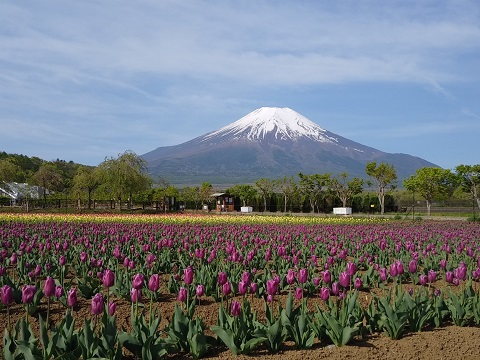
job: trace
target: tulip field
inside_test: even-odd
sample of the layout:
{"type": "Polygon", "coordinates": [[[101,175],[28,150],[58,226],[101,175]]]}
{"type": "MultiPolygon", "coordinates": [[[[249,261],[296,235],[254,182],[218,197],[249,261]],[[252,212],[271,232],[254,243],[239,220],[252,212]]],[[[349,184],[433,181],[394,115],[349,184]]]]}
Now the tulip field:
{"type": "Polygon", "coordinates": [[[243,355],[271,356],[298,352],[303,359],[315,351],[315,358],[332,356],[331,349],[343,349],[389,340],[391,348],[414,334],[465,329],[473,336],[480,336],[480,228],[478,224],[464,221],[402,221],[366,218],[235,215],[90,215],[0,214],[0,285],[1,289],[0,322],[4,327],[2,350],[4,359],[120,359],[207,358],[243,355]]]}

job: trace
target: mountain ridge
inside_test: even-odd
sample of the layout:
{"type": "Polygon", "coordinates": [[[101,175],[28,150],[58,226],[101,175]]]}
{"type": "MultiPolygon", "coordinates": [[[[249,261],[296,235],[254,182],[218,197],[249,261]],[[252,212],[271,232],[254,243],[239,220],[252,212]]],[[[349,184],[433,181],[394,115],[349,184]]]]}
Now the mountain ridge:
{"type": "Polygon", "coordinates": [[[222,184],[251,183],[263,177],[276,179],[285,176],[297,176],[299,172],[306,173],[331,173],[335,175],[345,171],[351,176],[366,178],[365,169],[366,163],[371,161],[391,163],[396,168],[399,181],[415,173],[416,169],[426,166],[437,166],[423,159],[406,154],[390,154],[356,142],[330,132],[290,108],[278,108],[262,107],[221,128],[178,145],[160,147],[141,156],[146,160],[151,174],[160,176],[175,184],[200,183],[207,181],[213,184],[222,184]]]}

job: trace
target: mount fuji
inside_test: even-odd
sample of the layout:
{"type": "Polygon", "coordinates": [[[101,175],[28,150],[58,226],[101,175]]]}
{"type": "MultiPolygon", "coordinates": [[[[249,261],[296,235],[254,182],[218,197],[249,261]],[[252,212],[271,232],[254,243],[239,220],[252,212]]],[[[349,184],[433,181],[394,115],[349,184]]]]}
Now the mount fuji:
{"type": "Polygon", "coordinates": [[[367,178],[365,171],[366,163],[373,161],[378,163],[385,162],[393,165],[397,172],[399,183],[405,178],[414,174],[418,168],[436,165],[418,157],[405,154],[391,154],[355,142],[330,132],[290,108],[261,107],[238,120],[220,129],[198,137],[179,145],[160,147],[141,156],[147,162],[150,175],[159,176],[176,185],[197,185],[207,181],[213,184],[228,185],[251,183],[261,178],[277,179],[287,176],[297,176],[299,172],[306,174],[317,174],[329,173],[334,176],[346,171],[351,177],[367,178]]]}

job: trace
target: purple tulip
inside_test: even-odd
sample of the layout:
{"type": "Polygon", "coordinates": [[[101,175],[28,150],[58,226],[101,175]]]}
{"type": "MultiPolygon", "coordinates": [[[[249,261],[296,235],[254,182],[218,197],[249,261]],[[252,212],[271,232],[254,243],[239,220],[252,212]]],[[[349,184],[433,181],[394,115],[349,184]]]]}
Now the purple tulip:
{"type": "Polygon", "coordinates": [[[326,284],[329,284],[331,281],[331,272],[328,270],[326,270],[322,272],[322,276],[323,280],[326,284]]]}
{"type": "Polygon", "coordinates": [[[333,282],[332,285],[332,294],[337,295],[339,294],[339,283],[337,282],[333,282]]]}
{"type": "Polygon", "coordinates": [[[409,263],[409,271],[411,274],[416,273],[417,269],[417,264],[416,260],[412,259],[409,263]]]}
{"type": "Polygon", "coordinates": [[[134,303],[141,302],[142,300],[142,289],[140,288],[141,289],[132,288],[131,291],[131,302],[134,303]]]}
{"type": "Polygon", "coordinates": [[[25,285],[22,289],[22,301],[24,304],[28,304],[32,302],[34,298],[34,296],[36,292],[36,287],[32,285],[25,285]]]}
{"type": "Polygon", "coordinates": [[[160,285],[160,279],[158,274],[154,274],[150,276],[148,283],[148,289],[153,292],[159,291],[158,290],[160,285]]]}
{"type": "Polygon", "coordinates": [[[250,293],[252,294],[256,294],[256,293],[258,289],[258,284],[256,283],[251,283],[250,286],[250,293]]]}
{"type": "Polygon", "coordinates": [[[460,266],[454,270],[455,277],[459,279],[460,280],[465,280],[466,278],[467,270],[466,266],[460,266]]]}
{"type": "Polygon", "coordinates": [[[295,297],[297,300],[301,300],[303,297],[303,289],[299,287],[298,286],[295,290],[295,297]]]}
{"type": "Polygon", "coordinates": [[[55,291],[56,287],[55,282],[53,278],[49,276],[46,280],[45,282],[43,291],[45,296],[47,297],[51,297],[55,295],[55,291]]]}
{"type": "Polygon", "coordinates": [[[269,279],[266,284],[267,290],[267,294],[273,296],[276,294],[277,290],[278,290],[277,285],[274,279],[269,279]]]}
{"type": "Polygon", "coordinates": [[[205,290],[204,285],[200,284],[198,286],[197,284],[196,291],[196,295],[199,299],[200,298],[205,295],[205,290]]]}
{"type": "Polygon", "coordinates": [[[357,277],[354,282],[354,285],[355,289],[359,290],[363,287],[363,283],[361,279],[362,278],[357,277]]]}
{"type": "Polygon", "coordinates": [[[273,301],[273,295],[268,294],[267,297],[267,302],[270,303],[273,301]]]}
{"type": "Polygon", "coordinates": [[[104,287],[109,288],[113,286],[113,284],[114,286],[115,276],[114,272],[109,269],[106,269],[103,274],[102,280],[104,287]]]}
{"type": "Polygon", "coordinates": [[[228,281],[222,285],[222,293],[224,296],[228,296],[231,292],[231,283],[228,281]]]}
{"type": "Polygon", "coordinates": [[[55,297],[58,298],[62,297],[64,294],[64,289],[61,285],[57,285],[59,286],[56,286],[55,291],[55,297]]]}
{"type": "Polygon", "coordinates": [[[454,273],[450,271],[446,271],[445,274],[445,278],[446,282],[451,283],[453,283],[454,277],[454,273]]]}
{"type": "Polygon", "coordinates": [[[394,263],[390,265],[390,276],[392,277],[396,277],[398,274],[398,270],[397,265],[398,264],[394,263]]]}
{"type": "Polygon", "coordinates": [[[180,287],[178,294],[177,300],[181,302],[185,302],[187,298],[187,292],[186,288],[182,287],[180,287]]]}
{"type": "Polygon", "coordinates": [[[142,274],[138,273],[139,274],[134,275],[132,282],[132,286],[133,288],[138,290],[143,288],[144,284],[144,277],[142,274]]]}
{"type": "Polygon", "coordinates": [[[446,259],[442,259],[441,261],[440,259],[440,266],[442,269],[446,269],[447,264],[447,260],[446,259]]]}
{"type": "Polygon", "coordinates": [[[189,285],[193,283],[194,275],[193,269],[190,267],[186,267],[188,268],[184,269],[184,280],[185,284],[189,285]]]}
{"type": "Polygon", "coordinates": [[[330,291],[329,288],[325,287],[324,287],[320,289],[320,297],[323,301],[327,301],[328,300],[330,295],[330,291]]]}
{"type": "Polygon", "coordinates": [[[220,272],[218,275],[218,284],[221,286],[223,286],[227,281],[228,280],[227,275],[225,272],[220,272]]]}
{"type": "Polygon", "coordinates": [[[72,308],[73,307],[77,304],[77,292],[76,288],[71,288],[68,293],[67,296],[67,305],[72,308]]]}
{"type": "Polygon", "coordinates": [[[12,289],[9,285],[5,285],[1,287],[1,300],[3,305],[8,306],[13,303],[13,293],[12,289]]]}
{"type": "Polygon", "coordinates": [[[292,285],[295,281],[295,271],[291,269],[289,269],[287,273],[286,279],[287,283],[287,284],[292,285]]]}
{"type": "Polygon", "coordinates": [[[104,306],[104,301],[103,297],[101,293],[97,293],[92,299],[91,304],[91,311],[93,315],[99,315],[103,312],[104,306]]]}
{"type": "Polygon", "coordinates": [[[397,274],[400,275],[404,274],[404,267],[402,263],[398,259],[396,262],[397,272],[397,274]]]}
{"type": "Polygon", "coordinates": [[[425,286],[427,283],[427,276],[425,274],[421,274],[419,277],[419,281],[422,286],[425,286]]]}
{"type": "Polygon", "coordinates": [[[341,286],[345,288],[349,286],[350,284],[351,279],[350,274],[349,276],[345,270],[344,272],[340,273],[339,278],[339,282],[340,286],[341,286]]]}
{"type": "Polygon", "coordinates": [[[17,253],[14,252],[14,254],[13,252],[10,258],[10,264],[12,265],[16,265],[17,263],[17,257],[18,259],[17,253]]]}
{"type": "Polygon", "coordinates": [[[114,302],[109,302],[108,308],[109,312],[109,315],[112,316],[115,314],[116,308],[116,303],[114,302]]]}
{"type": "Polygon", "coordinates": [[[307,270],[303,268],[299,270],[298,277],[298,282],[302,284],[306,283],[307,282],[308,274],[307,270]]]}
{"type": "Polygon", "coordinates": [[[437,272],[433,270],[430,270],[428,273],[428,274],[427,278],[429,283],[431,283],[435,282],[437,276],[437,272]]]}
{"type": "Polygon", "coordinates": [[[251,276],[249,272],[247,271],[246,271],[242,273],[242,280],[248,287],[250,284],[251,280],[251,276]]]}
{"type": "Polygon", "coordinates": [[[248,284],[242,281],[241,280],[238,284],[238,291],[240,295],[245,295],[248,290],[248,284]]]}
{"type": "Polygon", "coordinates": [[[357,269],[357,268],[356,264],[352,262],[348,262],[346,265],[346,273],[351,277],[356,273],[357,269]]]}
{"type": "Polygon", "coordinates": [[[385,268],[381,268],[377,271],[379,271],[379,276],[381,281],[384,282],[387,280],[387,269],[385,268]]]}
{"type": "Polygon", "coordinates": [[[240,316],[241,312],[241,304],[237,301],[233,301],[231,305],[231,315],[235,317],[236,317],[240,316]]]}
{"type": "Polygon", "coordinates": [[[65,256],[61,255],[59,259],[59,262],[60,266],[64,266],[66,264],[66,260],[65,256]]]}
{"type": "Polygon", "coordinates": [[[313,282],[314,286],[319,286],[320,284],[320,279],[318,277],[314,277],[316,278],[313,278],[313,282]]]}

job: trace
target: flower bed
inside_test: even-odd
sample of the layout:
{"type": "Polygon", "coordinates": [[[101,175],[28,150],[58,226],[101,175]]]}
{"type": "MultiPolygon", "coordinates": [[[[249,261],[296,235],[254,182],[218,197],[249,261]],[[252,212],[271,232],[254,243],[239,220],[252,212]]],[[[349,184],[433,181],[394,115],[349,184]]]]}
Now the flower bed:
{"type": "Polygon", "coordinates": [[[268,353],[273,354],[291,347],[301,351],[331,344],[339,347],[364,341],[381,333],[394,340],[424,330],[452,324],[463,327],[480,325],[480,298],[478,294],[480,233],[478,225],[461,222],[404,222],[308,217],[214,216],[121,216],[11,215],[0,215],[1,252],[0,278],[2,289],[2,317],[5,328],[3,352],[6,358],[26,351],[44,358],[54,358],[60,356],[118,358],[126,357],[151,358],[188,355],[198,358],[228,350],[233,354],[268,353]]]}

